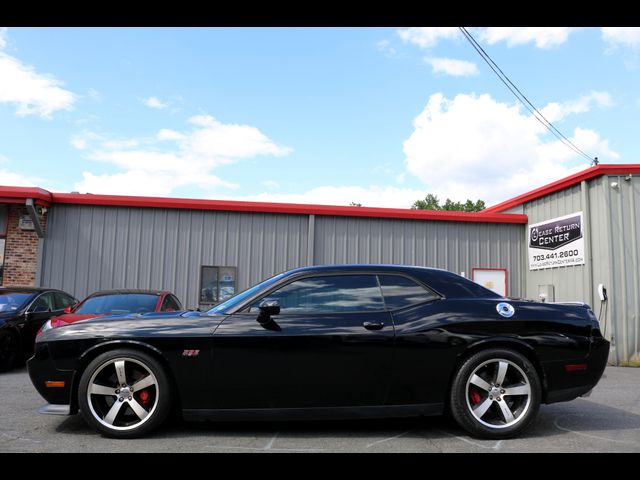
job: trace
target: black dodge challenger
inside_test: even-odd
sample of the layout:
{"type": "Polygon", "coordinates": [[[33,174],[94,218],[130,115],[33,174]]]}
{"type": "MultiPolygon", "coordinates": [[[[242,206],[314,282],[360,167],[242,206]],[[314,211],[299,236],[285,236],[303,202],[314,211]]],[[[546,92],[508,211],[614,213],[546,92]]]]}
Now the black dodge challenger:
{"type": "Polygon", "coordinates": [[[598,383],[607,362],[609,343],[602,337],[596,317],[587,305],[542,303],[504,298],[452,272],[429,268],[391,265],[343,265],[299,268],[272,277],[205,312],[154,313],[88,320],[46,331],[37,339],[36,352],[27,365],[34,386],[49,403],[41,409],[41,413],[74,414],[79,411],[87,423],[109,437],[128,438],[144,435],[160,425],[173,407],[179,409],[185,419],[281,419],[435,415],[448,411],[469,434],[486,438],[507,438],[518,434],[534,419],[540,404],[571,400],[589,392],[598,383]]]}

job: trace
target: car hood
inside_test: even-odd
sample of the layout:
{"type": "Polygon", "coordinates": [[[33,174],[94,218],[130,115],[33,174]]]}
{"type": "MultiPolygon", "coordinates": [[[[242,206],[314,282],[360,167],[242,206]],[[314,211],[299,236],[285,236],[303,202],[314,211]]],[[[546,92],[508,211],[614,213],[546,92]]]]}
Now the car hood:
{"type": "Polygon", "coordinates": [[[20,315],[20,311],[11,311],[7,312],[0,312],[0,324],[4,323],[4,322],[15,318],[20,315]]]}
{"type": "Polygon", "coordinates": [[[109,338],[113,339],[124,338],[171,336],[175,335],[210,336],[216,325],[223,320],[224,316],[216,315],[211,316],[201,312],[181,311],[179,312],[155,312],[144,314],[134,314],[98,317],[76,322],[63,328],[54,328],[46,331],[37,337],[37,342],[43,342],[84,338],[91,339],[102,339],[109,338]]]}
{"type": "Polygon", "coordinates": [[[59,321],[69,324],[77,322],[83,320],[100,317],[106,316],[102,314],[75,314],[71,313],[69,314],[64,314],[53,318],[59,321]]]}

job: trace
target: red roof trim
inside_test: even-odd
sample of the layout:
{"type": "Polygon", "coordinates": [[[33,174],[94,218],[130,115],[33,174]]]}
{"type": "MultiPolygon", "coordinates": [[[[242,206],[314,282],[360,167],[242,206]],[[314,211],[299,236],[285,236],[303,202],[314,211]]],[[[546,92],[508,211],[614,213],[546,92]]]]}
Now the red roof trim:
{"type": "Polygon", "coordinates": [[[640,174],[640,164],[603,164],[594,166],[570,176],[546,185],[500,203],[485,209],[482,213],[499,213],[532,200],[545,196],[549,194],[569,187],[589,179],[603,175],[614,174],[640,174]]]}
{"type": "Polygon", "coordinates": [[[1,199],[0,203],[12,203],[16,204],[19,203],[23,204],[26,199],[30,198],[34,199],[34,204],[39,205],[50,206],[52,195],[49,191],[36,187],[24,187],[2,186],[0,184],[0,195],[1,199]]]}
{"type": "Polygon", "coordinates": [[[497,213],[491,214],[481,212],[477,213],[461,212],[416,210],[391,208],[358,207],[257,202],[149,197],[83,194],[52,193],[52,203],[158,208],[233,211],[296,214],[307,215],[311,214],[333,216],[362,217],[393,218],[466,222],[507,223],[517,223],[524,224],[528,221],[526,215],[497,213]]]}

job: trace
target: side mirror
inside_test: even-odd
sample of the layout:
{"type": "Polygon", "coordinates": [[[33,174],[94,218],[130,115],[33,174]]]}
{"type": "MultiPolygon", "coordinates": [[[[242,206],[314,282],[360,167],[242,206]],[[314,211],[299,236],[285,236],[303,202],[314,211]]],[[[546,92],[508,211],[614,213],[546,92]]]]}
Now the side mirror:
{"type": "Polygon", "coordinates": [[[64,314],[68,314],[72,313],[73,310],[77,304],[76,305],[68,306],[63,309],[64,314]]]}
{"type": "Polygon", "coordinates": [[[271,316],[280,314],[280,305],[277,300],[265,299],[259,305],[260,312],[257,318],[257,321],[262,324],[267,323],[271,321],[271,316]]]}

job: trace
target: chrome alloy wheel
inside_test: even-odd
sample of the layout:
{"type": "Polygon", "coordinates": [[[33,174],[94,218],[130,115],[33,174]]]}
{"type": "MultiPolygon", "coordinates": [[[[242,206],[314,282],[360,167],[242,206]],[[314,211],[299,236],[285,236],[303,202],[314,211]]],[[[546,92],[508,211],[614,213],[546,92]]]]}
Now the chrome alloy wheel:
{"type": "Polygon", "coordinates": [[[117,430],[131,430],[139,427],[151,418],[158,404],[160,392],[157,380],[151,370],[141,362],[132,358],[124,357],[108,360],[97,368],[90,379],[87,391],[87,400],[91,413],[98,422],[110,429],[117,430]]]}
{"type": "Polygon", "coordinates": [[[466,400],[469,411],[477,421],[486,426],[495,429],[511,427],[524,418],[531,404],[531,386],[527,377],[523,370],[512,361],[498,358],[486,361],[478,366],[472,373],[466,383],[466,400]]]}

